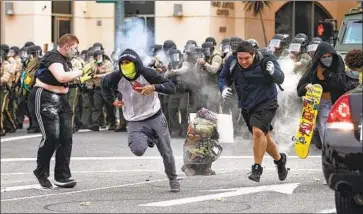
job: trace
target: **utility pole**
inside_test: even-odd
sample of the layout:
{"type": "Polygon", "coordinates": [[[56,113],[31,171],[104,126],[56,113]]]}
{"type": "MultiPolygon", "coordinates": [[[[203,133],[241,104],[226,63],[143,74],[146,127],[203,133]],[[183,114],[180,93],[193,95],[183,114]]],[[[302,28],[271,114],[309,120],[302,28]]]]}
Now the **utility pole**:
{"type": "Polygon", "coordinates": [[[114,30],[114,50],[116,50],[121,47],[118,46],[122,43],[121,42],[122,36],[120,35],[124,32],[122,31],[125,15],[125,1],[123,0],[119,0],[115,2],[115,10],[114,21],[115,25],[114,30]]]}

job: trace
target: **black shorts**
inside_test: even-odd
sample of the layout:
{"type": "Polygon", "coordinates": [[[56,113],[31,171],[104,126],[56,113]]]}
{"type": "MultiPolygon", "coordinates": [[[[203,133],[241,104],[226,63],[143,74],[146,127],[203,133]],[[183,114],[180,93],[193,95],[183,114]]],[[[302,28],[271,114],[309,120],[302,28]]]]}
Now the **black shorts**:
{"type": "Polygon", "coordinates": [[[250,132],[252,133],[252,127],[255,127],[260,129],[266,134],[273,129],[271,123],[275,115],[278,105],[277,100],[270,100],[268,101],[260,104],[255,108],[249,111],[242,109],[242,115],[247,125],[250,132]]]}

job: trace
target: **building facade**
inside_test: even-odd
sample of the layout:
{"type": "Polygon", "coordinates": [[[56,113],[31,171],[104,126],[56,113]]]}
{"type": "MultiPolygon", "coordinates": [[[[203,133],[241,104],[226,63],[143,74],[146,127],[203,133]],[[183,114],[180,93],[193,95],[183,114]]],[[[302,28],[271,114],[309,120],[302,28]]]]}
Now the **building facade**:
{"type": "MultiPolygon", "coordinates": [[[[111,3],[100,3],[93,1],[0,1],[1,43],[12,45],[23,46],[26,41],[33,41],[44,48],[51,48],[53,43],[56,43],[59,36],[69,32],[78,36],[80,40],[80,49],[86,49],[96,42],[101,42],[104,46],[108,55],[114,48],[115,10],[115,5],[111,3]]],[[[162,44],[166,40],[173,39],[179,48],[183,48],[186,41],[190,39],[196,40],[199,45],[209,36],[214,36],[219,43],[224,37],[238,36],[244,39],[254,38],[263,46],[265,45],[262,25],[260,16],[255,16],[250,12],[246,12],[241,1],[228,2],[214,1],[143,1],[125,1],[125,17],[139,17],[143,20],[145,27],[151,34],[150,43],[162,44]]],[[[350,9],[358,6],[357,1],[273,1],[271,7],[264,10],[262,15],[266,36],[269,41],[275,33],[282,33],[293,35],[300,33],[305,33],[311,38],[316,35],[316,27],[319,20],[330,19],[337,20],[337,28],[339,29],[344,16],[350,9]]]]}

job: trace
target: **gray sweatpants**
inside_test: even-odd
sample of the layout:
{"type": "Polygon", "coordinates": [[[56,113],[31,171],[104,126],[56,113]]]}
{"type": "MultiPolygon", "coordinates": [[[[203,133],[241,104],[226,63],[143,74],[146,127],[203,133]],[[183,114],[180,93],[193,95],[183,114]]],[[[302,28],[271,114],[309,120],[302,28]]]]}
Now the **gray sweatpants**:
{"type": "Polygon", "coordinates": [[[168,126],[166,119],[163,113],[155,117],[142,121],[128,121],[128,143],[131,150],[136,156],[142,156],[145,152],[148,147],[148,142],[153,139],[163,159],[164,166],[165,168],[165,172],[169,180],[175,180],[177,177],[176,170],[175,161],[170,143],[170,138],[168,126]],[[150,137],[151,134],[155,137],[150,137]]]}
{"type": "Polygon", "coordinates": [[[321,142],[323,142],[326,126],[326,124],[328,117],[329,112],[332,106],[332,102],[329,100],[327,100],[321,99],[320,103],[319,110],[317,117],[316,124],[316,128],[318,129],[321,142]]]}

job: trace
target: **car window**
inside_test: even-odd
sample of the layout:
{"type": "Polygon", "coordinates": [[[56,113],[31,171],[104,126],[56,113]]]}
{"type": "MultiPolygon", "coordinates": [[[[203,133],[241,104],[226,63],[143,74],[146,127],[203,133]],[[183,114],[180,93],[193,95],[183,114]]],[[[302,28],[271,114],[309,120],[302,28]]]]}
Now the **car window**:
{"type": "Polygon", "coordinates": [[[348,21],[342,44],[362,44],[362,21],[360,20],[350,20],[352,21],[348,21]]]}

